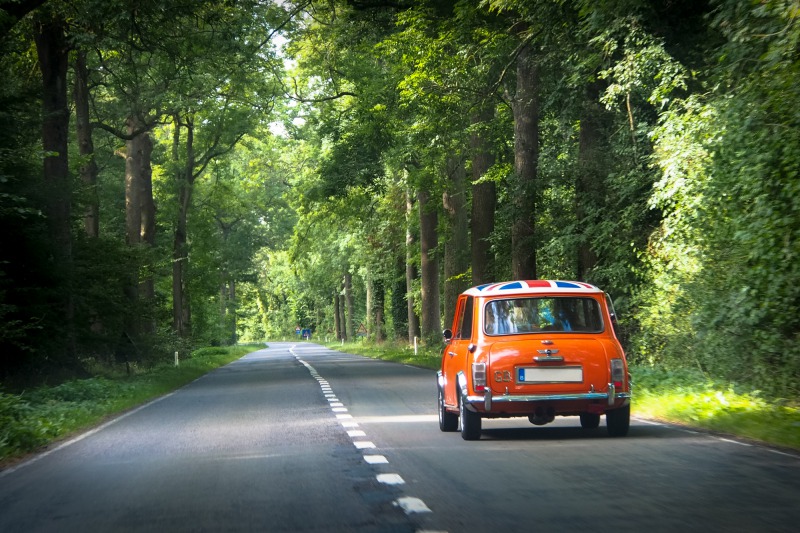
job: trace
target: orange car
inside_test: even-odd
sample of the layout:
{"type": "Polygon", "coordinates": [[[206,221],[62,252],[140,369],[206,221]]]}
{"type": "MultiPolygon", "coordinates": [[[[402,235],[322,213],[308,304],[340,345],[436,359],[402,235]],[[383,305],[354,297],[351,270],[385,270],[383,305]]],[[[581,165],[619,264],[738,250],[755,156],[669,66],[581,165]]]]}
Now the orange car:
{"type": "Polygon", "coordinates": [[[596,429],[604,413],[609,436],[625,436],[630,423],[631,386],[625,354],[614,332],[614,311],[609,297],[594,285],[573,281],[530,280],[488,284],[472,288],[459,295],[452,328],[443,331],[446,342],[438,374],[438,402],[439,424],[442,431],[459,431],[465,440],[480,439],[482,418],[528,417],[534,425],[543,425],[553,421],[556,416],[579,416],[582,428],[596,429]]]}

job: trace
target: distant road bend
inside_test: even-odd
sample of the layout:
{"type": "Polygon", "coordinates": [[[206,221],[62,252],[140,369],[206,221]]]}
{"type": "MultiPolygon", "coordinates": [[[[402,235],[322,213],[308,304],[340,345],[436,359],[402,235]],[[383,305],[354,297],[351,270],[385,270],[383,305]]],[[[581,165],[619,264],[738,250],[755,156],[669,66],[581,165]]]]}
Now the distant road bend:
{"type": "Polygon", "coordinates": [[[0,472],[0,532],[73,531],[127,531],[410,532],[646,531],[796,532],[800,519],[800,456],[634,419],[628,438],[610,439],[604,429],[582,430],[577,419],[565,418],[541,428],[522,419],[484,421],[482,440],[467,443],[456,433],[441,433],[437,427],[435,372],[332,351],[312,343],[274,343],[210,374],[181,389],[32,460],[0,472]]]}

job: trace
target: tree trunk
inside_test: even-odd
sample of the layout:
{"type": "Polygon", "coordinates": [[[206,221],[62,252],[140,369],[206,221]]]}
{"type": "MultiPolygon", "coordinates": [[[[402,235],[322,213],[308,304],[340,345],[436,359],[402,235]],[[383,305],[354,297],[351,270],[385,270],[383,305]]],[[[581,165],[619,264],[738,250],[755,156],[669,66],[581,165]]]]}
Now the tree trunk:
{"type": "Polygon", "coordinates": [[[443,194],[443,206],[448,222],[449,235],[445,244],[444,263],[444,325],[449,328],[452,322],[459,294],[468,288],[467,272],[469,268],[469,245],[466,188],[466,175],[463,156],[457,155],[451,155],[447,161],[447,188],[443,194]]]}
{"type": "MultiPolygon", "coordinates": [[[[473,286],[495,281],[493,271],[493,256],[491,248],[490,238],[494,230],[496,202],[496,188],[494,182],[477,183],[494,164],[494,157],[491,150],[491,143],[483,127],[480,131],[475,131],[471,134],[470,143],[472,159],[472,182],[471,241],[472,279],[473,286]]],[[[486,125],[492,118],[494,109],[490,106],[486,106],[473,117],[473,126],[480,125],[486,125]]]]}
{"type": "Polygon", "coordinates": [[[67,91],[67,77],[69,46],[64,32],[65,22],[55,17],[49,18],[45,15],[35,21],[35,42],[42,79],[42,145],[45,156],[43,161],[44,203],[52,254],[52,264],[55,272],[61,276],[59,282],[64,289],[58,299],[58,304],[65,325],[67,357],[72,360],[76,351],[74,325],[74,302],[71,287],[72,268],[71,201],[72,191],[68,157],[68,141],[69,115],[67,91]]]}
{"type": "Polygon", "coordinates": [[[435,205],[429,205],[430,194],[424,190],[420,190],[417,194],[420,223],[421,302],[421,336],[427,342],[432,342],[441,335],[440,299],[439,288],[439,272],[437,255],[438,239],[437,231],[438,221],[438,213],[435,205]]]}
{"type": "Polygon", "coordinates": [[[230,279],[229,284],[228,303],[227,307],[228,317],[228,321],[230,328],[230,339],[231,345],[235,345],[238,341],[237,325],[238,319],[238,311],[236,289],[236,282],[230,279]]]}
{"type": "MultiPolygon", "coordinates": [[[[591,220],[592,206],[599,208],[604,195],[603,178],[602,174],[603,162],[601,143],[602,133],[603,108],[599,103],[600,88],[596,82],[587,87],[586,98],[582,110],[579,135],[578,170],[575,188],[575,214],[578,228],[596,228],[596,220],[591,220]]],[[[578,279],[588,280],[597,262],[597,256],[592,246],[590,234],[583,232],[578,235],[577,272],[578,279]]]]}
{"type": "Polygon", "coordinates": [[[539,150],[538,145],[538,92],[539,88],[538,69],[530,45],[522,49],[517,59],[517,77],[516,92],[512,102],[512,110],[514,118],[514,143],[516,184],[513,204],[514,208],[512,228],[512,278],[517,279],[535,279],[537,275],[536,267],[535,216],[535,199],[539,150]]]}
{"type": "Polygon", "coordinates": [[[346,303],[347,315],[345,323],[346,325],[346,337],[351,340],[355,340],[354,313],[354,303],[352,287],[352,276],[349,271],[345,271],[344,276],[344,294],[346,303]]]}
{"type": "Polygon", "coordinates": [[[344,295],[340,293],[337,300],[339,301],[338,306],[340,315],[341,335],[341,340],[347,342],[349,338],[348,336],[346,324],[347,323],[346,310],[346,300],[344,295]]]}
{"type": "MultiPolygon", "coordinates": [[[[149,132],[144,132],[137,137],[141,137],[138,142],[140,151],[139,182],[140,189],[139,193],[140,207],[140,242],[148,249],[155,247],[155,218],[156,214],[152,183],[152,159],[153,143],[149,132]]],[[[149,267],[142,270],[144,275],[139,284],[139,296],[149,309],[155,298],[154,275],[153,269],[149,267]]],[[[156,329],[155,318],[142,320],[142,333],[154,333],[156,329]]]]}
{"type": "Polygon", "coordinates": [[[383,279],[375,279],[373,282],[374,292],[373,290],[374,300],[373,308],[374,312],[374,330],[375,334],[374,337],[376,342],[383,342],[385,339],[384,311],[385,299],[385,291],[383,279]]]}
{"type": "Polygon", "coordinates": [[[408,314],[406,292],[407,294],[406,265],[407,258],[403,255],[397,254],[391,291],[391,312],[393,328],[392,334],[394,339],[401,339],[408,336],[408,314]]]}
{"type": "Polygon", "coordinates": [[[333,298],[333,305],[334,325],[335,335],[337,340],[342,340],[340,315],[339,304],[339,298],[338,291],[334,291],[333,298]]]}
{"type": "Polygon", "coordinates": [[[414,286],[414,281],[417,277],[417,270],[413,261],[414,249],[414,235],[411,229],[410,219],[413,213],[413,199],[410,191],[406,190],[406,195],[406,270],[405,268],[406,282],[407,316],[408,330],[408,339],[409,343],[413,343],[415,338],[420,338],[420,326],[418,317],[415,309],[414,286]]]}
{"type": "MultiPolygon", "coordinates": [[[[130,246],[135,246],[141,242],[142,204],[141,199],[142,187],[140,183],[141,179],[142,157],[141,136],[137,135],[126,141],[125,180],[125,209],[126,231],[126,243],[130,246]]],[[[139,127],[139,122],[132,114],[126,122],[128,134],[133,134],[139,127]]]]}
{"type": "Polygon", "coordinates": [[[99,199],[97,189],[98,168],[95,160],[89,106],[88,73],[86,62],[86,54],[85,50],[79,50],[76,55],[74,67],[75,74],[74,89],[74,96],[76,120],[76,130],[78,147],[81,163],[79,174],[85,190],[84,231],[89,238],[97,238],[99,234],[99,199]]]}
{"type": "Polygon", "coordinates": [[[187,286],[188,270],[187,218],[191,200],[194,177],[193,172],[194,167],[193,126],[191,118],[183,122],[176,116],[175,127],[175,134],[178,138],[174,138],[173,148],[179,147],[179,131],[184,125],[187,129],[186,152],[186,159],[183,169],[178,176],[178,215],[174,234],[173,249],[173,278],[172,282],[173,304],[173,329],[180,338],[188,338],[191,334],[191,317],[187,286]]]}
{"type": "Polygon", "coordinates": [[[372,274],[368,269],[365,281],[366,295],[365,325],[367,338],[372,339],[374,338],[374,329],[373,312],[374,306],[373,301],[374,295],[372,274]]]}

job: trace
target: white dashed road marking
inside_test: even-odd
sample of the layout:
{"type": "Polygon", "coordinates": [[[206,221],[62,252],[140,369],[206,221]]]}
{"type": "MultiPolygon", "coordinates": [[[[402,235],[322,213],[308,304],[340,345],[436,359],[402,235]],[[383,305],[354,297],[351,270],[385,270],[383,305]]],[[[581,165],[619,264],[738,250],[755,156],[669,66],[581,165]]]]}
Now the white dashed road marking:
{"type": "Polygon", "coordinates": [[[398,485],[405,484],[405,482],[401,476],[397,474],[391,473],[386,474],[378,474],[376,477],[377,480],[382,483],[392,485],[398,485]]]}
{"type": "Polygon", "coordinates": [[[402,497],[397,500],[395,504],[401,507],[406,514],[419,513],[425,513],[432,512],[425,504],[423,501],[417,498],[409,497],[402,497]]]}
{"type": "MultiPolygon", "coordinates": [[[[348,410],[333,392],[332,387],[312,366],[297,355],[292,347],[290,351],[298,361],[306,367],[310,373],[318,382],[323,393],[336,417],[340,421],[343,428],[359,428],[358,422],[354,421],[352,414],[347,414],[348,410]]],[[[401,508],[406,515],[432,512],[421,499],[412,497],[401,497],[394,501],[395,506],[401,508]]],[[[382,473],[376,475],[377,482],[387,485],[405,485],[405,480],[397,473],[382,473]]],[[[390,463],[385,456],[376,454],[366,454],[362,456],[366,462],[373,465],[390,463]]],[[[373,442],[366,440],[353,440],[354,446],[360,450],[367,450],[377,448],[373,442]]],[[[350,429],[346,432],[351,439],[366,437],[366,431],[350,429]]],[[[421,530],[416,533],[448,533],[446,532],[421,530]]],[[[402,421],[411,421],[411,416],[408,420],[402,421]]],[[[368,420],[372,422],[378,420],[368,420]]]]}

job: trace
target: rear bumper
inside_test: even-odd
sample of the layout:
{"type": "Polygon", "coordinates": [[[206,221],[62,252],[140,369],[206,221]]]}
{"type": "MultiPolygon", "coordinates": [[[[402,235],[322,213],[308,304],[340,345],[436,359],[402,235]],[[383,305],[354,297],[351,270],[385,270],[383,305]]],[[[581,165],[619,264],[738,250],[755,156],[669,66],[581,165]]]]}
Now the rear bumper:
{"type": "Polygon", "coordinates": [[[468,405],[482,405],[485,412],[491,412],[493,403],[504,403],[508,404],[519,403],[525,403],[567,401],[582,401],[591,402],[602,401],[611,406],[616,406],[621,399],[623,406],[629,403],[632,396],[630,392],[617,392],[613,383],[609,383],[607,392],[595,392],[564,394],[518,395],[503,394],[499,395],[492,394],[491,390],[487,390],[483,395],[472,395],[462,396],[462,400],[468,405]]]}

